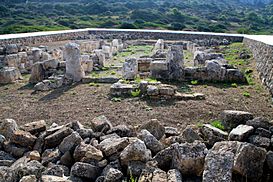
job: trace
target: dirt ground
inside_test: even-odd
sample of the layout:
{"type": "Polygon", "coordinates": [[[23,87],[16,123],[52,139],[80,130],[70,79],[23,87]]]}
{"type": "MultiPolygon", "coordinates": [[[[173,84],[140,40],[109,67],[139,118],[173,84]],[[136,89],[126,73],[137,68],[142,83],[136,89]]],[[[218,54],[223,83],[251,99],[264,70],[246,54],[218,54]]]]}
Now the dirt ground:
{"type": "Polygon", "coordinates": [[[76,120],[87,126],[94,117],[101,115],[106,115],[114,125],[123,124],[137,126],[150,119],[158,119],[166,126],[173,126],[182,129],[189,124],[206,123],[219,119],[220,112],[224,110],[239,110],[252,112],[256,116],[263,116],[273,120],[273,103],[270,95],[261,84],[255,71],[253,61],[248,67],[254,70],[253,74],[255,85],[249,85],[214,84],[201,84],[193,85],[186,83],[177,84],[178,90],[185,92],[185,87],[187,92],[197,92],[205,94],[206,99],[199,101],[176,101],[152,100],[140,98],[127,98],[117,102],[109,97],[110,84],[81,84],[69,86],[46,92],[42,92],[34,93],[32,87],[27,84],[29,75],[24,76],[24,80],[12,85],[0,85],[0,119],[11,118],[16,120],[19,125],[30,122],[40,120],[45,120],[49,125],[54,122],[60,124],[76,120]]]}

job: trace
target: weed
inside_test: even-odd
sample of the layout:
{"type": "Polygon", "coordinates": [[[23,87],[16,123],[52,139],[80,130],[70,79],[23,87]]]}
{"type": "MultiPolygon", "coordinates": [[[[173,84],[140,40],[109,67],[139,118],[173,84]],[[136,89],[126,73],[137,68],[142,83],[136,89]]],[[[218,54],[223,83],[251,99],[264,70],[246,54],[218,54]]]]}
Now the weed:
{"type": "Polygon", "coordinates": [[[248,97],[250,97],[250,93],[248,91],[244,91],[243,94],[243,96],[248,97]]]}
{"type": "Polygon", "coordinates": [[[90,85],[88,86],[92,86],[99,87],[99,84],[92,82],[88,84],[90,85]]]}
{"type": "Polygon", "coordinates": [[[104,71],[109,70],[109,67],[102,67],[101,70],[104,71]]]}
{"type": "Polygon", "coordinates": [[[235,83],[233,83],[232,82],[231,87],[236,88],[239,86],[235,83]]]}
{"type": "Polygon", "coordinates": [[[131,95],[134,97],[138,97],[141,93],[142,92],[138,89],[134,91],[131,91],[131,95]]]}
{"type": "Polygon", "coordinates": [[[158,81],[154,78],[148,78],[144,80],[148,81],[150,83],[157,83],[158,81]]]}
{"type": "Polygon", "coordinates": [[[201,128],[203,125],[203,123],[200,122],[195,125],[199,128],[201,128]]]}
{"type": "Polygon", "coordinates": [[[184,93],[187,93],[192,92],[191,88],[187,85],[182,85],[179,90],[180,91],[184,93]]]}
{"type": "Polygon", "coordinates": [[[116,73],[117,72],[113,71],[109,74],[114,75],[116,75],[116,73]]]}
{"type": "Polygon", "coordinates": [[[210,124],[215,127],[221,130],[224,130],[224,127],[221,121],[219,120],[215,120],[210,123],[210,124]]]}
{"type": "Polygon", "coordinates": [[[192,80],[191,83],[193,85],[197,85],[198,84],[198,80],[192,80]]]}
{"type": "Polygon", "coordinates": [[[130,177],[129,182],[137,182],[138,181],[137,177],[135,177],[133,176],[131,170],[130,173],[130,177]]]}

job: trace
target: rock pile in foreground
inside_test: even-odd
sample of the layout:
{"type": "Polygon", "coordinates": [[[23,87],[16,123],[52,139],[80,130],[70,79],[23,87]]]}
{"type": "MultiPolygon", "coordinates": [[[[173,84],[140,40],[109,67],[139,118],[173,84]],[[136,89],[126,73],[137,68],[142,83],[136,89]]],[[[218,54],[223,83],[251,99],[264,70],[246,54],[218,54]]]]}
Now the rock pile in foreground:
{"type": "Polygon", "coordinates": [[[181,132],[176,128],[163,126],[161,122],[155,119],[146,122],[136,129],[130,126],[120,125],[114,127],[105,115],[94,118],[90,123],[91,128],[86,128],[77,121],[62,125],[52,124],[49,128],[43,120],[19,126],[13,119],[7,119],[0,121],[0,182],[34,182],[38,181],[47,182],[55,181],[68,182],[80,182],[84,181],[105,182],[131,181],[148,182],[170,182],[193,181],[272,181],[273,177],[273,122],[261,117],[254,118],[251,113],[239,111],[223,111],[220,118],[226,130],[225,132],[209,124],[205,124],[201,126],[189,126],[181,132]]]}

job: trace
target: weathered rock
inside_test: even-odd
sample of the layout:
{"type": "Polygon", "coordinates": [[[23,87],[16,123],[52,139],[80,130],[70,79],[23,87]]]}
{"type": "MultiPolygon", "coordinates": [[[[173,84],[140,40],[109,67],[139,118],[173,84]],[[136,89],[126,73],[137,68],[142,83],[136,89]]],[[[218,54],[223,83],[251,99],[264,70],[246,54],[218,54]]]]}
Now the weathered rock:
{"type": "Polygon", "coordinates": [[[165,127],[161,125],[159,121],[156,119],[152,119],[141,126],[140,129],[145,129],[149,131],[152,135],[156,137],[156,139],[160,140],[164,135],[165,133],[165,127]]]}
{"type": "Polygon", "coordinates": [[[55,163],[60,159],[61,155],[60,151],[57,149],[46,149],[42,155],[42,164],[45,165],[46,165],[51,162],[54,163],[55,163]]]}
{"type": "Polygon", "coordinates": [[[200,130],[203,136],[204,140],[208,142],[208,144],[212,146],[217,142],[225,140],[228,138],[228,133],[221,130],[209,124],[204,124],[201,129],[202,130],[200,130]]]}
{"type": "Polygon", "coordinates": [[[3,147],[5,151],[9,153],[15,157],[19,157],[18,158],[23,156],[28,150],[27,148],[16,145],[9,142],[4,142],[3,147]]]}
{"type": "Polygon", "coordinates": [[[72,78],[72,80],[76,82],[81,81],[81,80],[85,75],[84,71],[81,65],[81,57],[80,52],[79,45],[78,45],[74,43],[69,43],[65,45],[64,56],[65,61],[66,59],[66,75],[68,78],[72,78]]]}
{"type": "Polygon", "coordinates": [[[22,126],[22,128],[23,130],[28,132],[34,135],[41,132],[46,130],[46,122],[44,120],[40,120],[40,121],[29,123],[26,124],[22,126]]]}
{"type": "Polygon", "coordinates": [[[124,137],[126,138],[120,138],[114,139],[110,138],[102,141],[99,145],[100,148],[106,156],[110,156],[114,154],[118,153],[124,149],[129,143],[129,142],[128,138],[124,137]]]}
{"type": "Polygon", "coordinates": [[[81,143],[81,144],[77,146],[74,152],[74,159],[77,161],[83,161],[96,160],[98,161],[102,159],[103,157],[103,155],[101,151],[97,149],[93,146],[88,144],[81,143]]]}
{"type": "Polygon", "coordinates": [[[43,81],[45,79],[46,73],[45,69],[42,62],[37,62],[33,64],[31,72],[31,76],[29,80],[30,83],[37,83],[43,81]]]}
{"type": "Polygon", "coordinates": [[[77,132],[73,132],[72,134],[64,138],[62,142],[61,142],[59,146],[59,150],[63,153],[65,153],[67,151],[73,151],[76,147],[78,145],[81,143],[82,139],[80,136],[77,132]]]}
{"type": "Polygon", "coordinates": [[[107,173],[105,177],[104,182],[117,182],[121,181],[120,182],[122,181],[123,173],[117,169],[111,168],[110,168],[107,173]]]}
{"type": "Polygon", "coordinates": [[[4,151],[1,151],[0,149],[0,166],[11,166],[11,165],[15,160],[15,158],[10,154],[4,151]]]}
{"type": "Polygon", "coordinates": [[[118,125],[116,126],[111,128],[107,133],[107,134],[111,134],[116,133],[118,136],[123,137],[130,137],[134,135],[134,131],[133,133],[132,129],[125,125],[118,125]]]}
{"type": "Polygon", "coordinates": [[[273,169],[273,151],[268,151],[266,157],[266,162],[267,166],[272,173],[273,169]]]}
{"type": "Polygon", "coordinates": [[[198,134],[192,127],[189,126],[185,128],[182,133],[183,138],[189,143],[192,143],[197,140],[202,141],[202,139],[198,134]]]}
{"type": "Polygon", "coordinates": [[[118,82],[116,84],[115,82],[112,86],[111,84],[110,92],[112,96],[130,96],[132,91],[135,90],[134,85],[130,84],[126,84],[118,82]]]}
{"type": "Polygon", "coordinates": [[[260,147],[268,148],[270,145],[270,139],[268,138],[257,135],[253,135],[249,137],[248,142],[257,146],[260,147]]]}
{"type": "Polygon", "coordinates": [[[18,131],[18,127],[16,121],[12,119],[3,119],[5,120],[1,120],[0,125],[0,132],[6,139],[10,139],[13,135],[13,134],[17,129],[18,131]]]}
{"type": "Polygon", "coordinates": [[[36,137],[32,135],[28,132],[22,131],[23,130],[18,130],[14,132],[12,137],[11,140],[14,143],[19,145],[23,147],[33,147],[37,138],[38,137],[36,137]]]}
{"type": "Polygon", "coordinates": [[[151,151],[148,149],[146,147],[144,142],[140,140],[136,140],[136,141],[130,144],[121,152],[120,156],[120,160],[122,165],[128,166],[129,161],[139,161],[146,162],[152,158],[151,151]]]}
{"type": "Polygon", "coordinates": [[[234,161],[233,170],[242,175],[254,181],[258,181],[260,180],[263,173],[263,167],[266,157],[266,150],[262,148],[254,146],[255,145],[245,143],[239,147],[235,155],[234,161]]]}
{"type": "Polygon", "coordinates": [[[158,50],[164,50],[165,44],[164,45],[164,40],[162,39],[158,39],[155,45],[153,50],[154,52],[158,50]]]}
{"type": "Polygon", "coordinates": [[[42,153],[44,145],[44,140],[46,136],[46,132],[41,132],[37,139],[36,138],[36,142],[33,148],[33,150],[36,150],[40,153],[42,153]]]}
{"type": "Polygon", "coordinates": [[[63,139],[72,133],[73,131],[72,129],[67,127],[64,127],[54,133],[50,135],[45,138],[45,147],[48,148],[52,148],[57,146],[61,143],[63,139]]]}
{"type": "Polygon", "coordinates": [[[174,149],[173,154],[173,158],[172,163],[174,168],[179,169],[182,174],[189,175],[193,174],[199,176],[202,174],[204,167],[205,157],[207,153],[207,150],[206,145],[198,141],[191,144],[190,143],[178,144],[174,144],[173,147],[174,149]]]}
{"type": "Polygon", "coordinates": [[[90,55],[81,55],[81,64],[83,68],[84,71],[89,73],[90,72],[93,70],[93,60],[90,60],[90,55]]]}
{"type": "Polygon", "coordinates": [[[43,65],[46,70],[51,69],[57,69],[57,68],[59,65],[59,61],[55,59],[48,59],[50,60],[43,61],[43,65]]]}
{"type": "Polygon", "coordinates": [[[33,89],[36,91],[47,91],[51,89],[50,86],[50,81],[45,80],[36,84],[35,85],[33,89]]]}
{"type": "Polygon", "coordinates": [[[61,177],[50,175],[42,175],[41,180],[41,182],[82,182],[80,181],[76,181],[70,180],[65,177],[61,177]]]}
{"type": "Polygon", "coordinates": [[[138,62],[136,58],[129,58],[127,59],[126,59],[123,65],[122,72],[122,77],[127,80],[131,80],[135,79],[138,73],[138,62]]]}
{"type": "Polygon", "coordinates": [[[228,152],[222,153],[224,152],[219,152],[212,150],[210,150],[206,156],[205,161],[203,176],[203,180],[204,182],[219,181],[225,182],[232,181],[232,171],[234,155],[232,152],[228,152]]]}
{"type": "Polygon", "coordinates": [[[111,161],[103,170],[101,174],[101,175],[106,176],[107,172],[108,174],[109,169],[113,168],[116,169],[120,170],[121,172],[122,168],[120,164],[120,162],[117,158],[117,160],[111,161]]]}
{"type": "Polygon", "coordinates": [[[183,79],[184,74],[183,70],[184,64],[183,46],[175,45],[176,46],[171,46],[168,51],[167,56],[167,60],[169,63],[169,78],[172,79],[179,80],[183,79]]]}
{"type": "Polygon", "coordinates": [[[159,168],[164,169],[168,169],[172,166],[171,165],[173,157],[173,146],[166,148],[157,153],[153,158],[157,163],[159,168]]]}
{"type": "Polygon", "coordinates": [[[255,134],[256,134],[263,137],[270,138],[271,138],[271,132],[269,130],[262,128],[258,128],[255,130],[255,134]]]}
{"type": "Polygon", "coordinates": [[[254,128],[252,126],[244,125],[238,125],[236,128],[232,129],[232,130],[229,134],[228,138],[229,140],[238,141],[246,141],[250,135],[254,132],[254,128]]]}
{"type": "Polygon", "coordinates": [[[0,166],[0,181],[3,182],[14,182],[18,181],[16,179],[16,175],[14,171],[8,167],[4,166],[0,166]]]}
{"type": "Polygon", "coordinates": [[[72,166],[71,171],[71,175],[74,175],[78,177],[82,177],[90,179],[94,181],[99,175],[99,171],[98,167],[94,166],[90,164],[79,162],[77,162],[72,166]]]}
{"type": "Polygon", "coordinates": [[[128,176],[139,177],[141,175],[142,169],[146,168],[145,167],[145,163],[140,161],[129,161],[127,170],[127,174],[128,176]]]}
{"type": "Polygon", "coordinates": [[[17,68],[13,67],[5,67],[0,69],[0,84],[7,84],[15,82],[17,80],[21,79],[22,77],[20,72],[17,68]]]}
{"type": "Polygon", "coordinates": [[[167,138],[171,136],[175,136],[179,135],[178,129],[173,127],[165,127],[165,134],[167,138]]]}
{"type": "Polygon", "coordinates": [[[223,57],[224,59],[223,54],[217,53],[208,53],[201,51],[196,51],[194,54],[194,65],[196,66],[200,65],[204,65],[207,60],[219,59],[223,59],[223,57]]]}
{"type": "Polygon", "coordinates": [[[29,152],[28,157],[31,161],[32,160],[40,161],[41,159],[40,153],[37,151],[31,151],[32,152],[29,152]]]}
{"type": "Polygon", "coordinates": [[[143,142],[144,140],[144,142],[148,149],[149,149],[155,154],[162,150],[164,147],[161,143],[161,142],[156,139],[149,131],[145,130],[140,130],[142,131],[138,134],[138,138],[140,138],[143,142]]]}
{"type": "Polygon", "coordinates": [[[221,113],[221,120],[226,129],[231,130],[231,129],[236,127],[241,124],[245,124],[246,122],[247,121],[253,119],[253,114],[252,114],[248,112],[240,111],[226,110],[221,113]]]}
{"type": "Polygon", "coordinates": [[[18,182],[36,182],[37,180],[36,176],[34,175],[30,175],[22,177],[20,181],[18,182]]]}
{"type": "Polygon", "coordinates": [[[60,163],[63,165],[68,166],[66,167],[71,167],[74,163],[73,155],[70,155],[72,154],[68,151],[64,153],[64,154],[60,159],[60,163]]]}
{"type": "Polygon", "coordinates": [[[253,126],[256,130],[256,128],[260,128],[269,129],[269,126],[270,128],[273,124],[273,123],[268,120],[268,119],[261,117],[257,117],[251,120],[246,121],[246,125],[253,126]]]}
{"type": "Polygon", "coordinates": [[[167,182],[182,182],[182,176],[180,172],[176,169],[172,169],[168,171],[167,174],[167,182]]]}
{"type": "Polygon", "coordinates": [[[18,46],[15,44],[8,44],[6,47],[6,52],[7,54],[11,54],[18,53],[18,46]]]}
{"type": "Polygon", "coordinates": [[[93,130],[92,129],[88,129],[82,128],[84,129],[78,129],[77,131],[81,137],[83,139],[87,138],[91,138],[91,137],[93,134],[93,130]]]}
{"type": "Polygon", "coordinates": [[[110,134],[106,135],[100,137],[100,141],[102,141],[106,139],[113,138],[122,138],[120,136],[115,133],[110,134]]]}
{"type": "Polygon", "coordinates": [[[167,176],[166,172],[160,169],[155,169],[153,172],[152,182],[167,182],[167,176]]]}
{"type": "Polygon", "coordinates": [[[65,166],[61,165],[57,165],[51,164],[51,165],[47,167],[45,171],[44,170],[43,175],[50,175],[62,177],[65,176],[69,176],[69,168],[65,166]]]}
{"type": "Polygon", "coordinates": [[[150,73],[151,77],[158,79],[168,79],[169,77],[169,64],[168,62],[164,60],[165,61],[152,61],[150,65],[150,73]]]}
{"type": "Polygon", "coordinates": [[[155,96],[159,95],[159,88],[156,86],[152,85],[148,85],[147,88],[147,95],[150,96],[155,96]]]}
{"type": "Polygon", "coordinates": [[[19,168],[18,174],[20,177],[20,178],[24,176],[30,175],[34,175],[38,178],[40,178],[42,173],[45,169],[45,168],[42,164],[37,161],[34,160],[27,163],[27,164],[20,169],[19,168]]]}
{"type": "Polygon", "coordinates": [[[94,131],[99,132],[106,132],[112,128],[112,124],[111,123],[106,116],[102,115],[101,116],[94,118],[91,122],[91,126],[94,131]]]}
{"type": "Polygon", "coordinates": [[[81,129],[84,129],[84,126],[78,121],[72,121],[71,124],[71,128],[75,131],[77,131],[81,129]]]}

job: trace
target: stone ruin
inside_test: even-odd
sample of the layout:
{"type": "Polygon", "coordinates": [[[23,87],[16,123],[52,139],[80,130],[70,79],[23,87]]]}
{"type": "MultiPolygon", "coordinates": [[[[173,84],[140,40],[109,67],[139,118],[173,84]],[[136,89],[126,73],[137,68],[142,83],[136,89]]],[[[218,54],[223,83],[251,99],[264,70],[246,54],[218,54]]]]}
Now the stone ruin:
{"type": "Polygon", "coordinates": [[[137,127],[121,125],[113,126],[106,116],[99,116],[90,121],[91,128],[84,127],[78,120],[62,125],[54,123],[49,127],[44,120],[37,121],[20,126],[12,119],[5,119],[0,121],[0,181],[11,182],[19,181],[24,182],[50,182],[54,181],[77,182],[91,181],[98,182],[116,182],[127,181],[134,179],[139,182],[145,182],[149,181],[162,182],[201,181],[207,182],[216,181],[272,181],[273,177],[273,122],[261,117],[255,117],[249,112],[227,110],[222,112],[219,119],[226,130],[224,132],[210,124],[190,125],[183,130],[163,125],[161,121],[154,119],[145,122],[137,127]]]}

